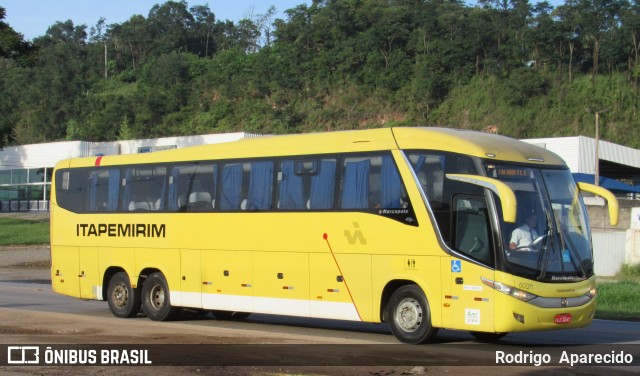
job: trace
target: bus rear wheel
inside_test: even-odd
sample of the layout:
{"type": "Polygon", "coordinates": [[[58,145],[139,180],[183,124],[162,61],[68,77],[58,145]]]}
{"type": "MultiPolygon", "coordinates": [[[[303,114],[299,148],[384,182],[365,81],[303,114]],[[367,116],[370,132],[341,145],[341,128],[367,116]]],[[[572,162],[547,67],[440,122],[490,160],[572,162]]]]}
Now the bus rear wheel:
{"type": "Polygon", "coordinates": [[[163,274],[159,272],[155,272],[147,277],[142,287],[142,308],[144,312],[151,320],[158,321],[166,321],[174,319],[180,313],[180,309],[176,307],[172,307],[170,301],[170,292],[165,278],[163,274]]]}
{"type": "Polygon", "coordinates": [[[424,293],[417,285],[406,285],[396,290],[391,297],[387,307],[387,317],[393,334],[399,341],[411,344],[419,344],[427,342],[435,336],[438,330],[431,325],[431,317],[428,302],[424,293]]]}
{"type": "Polygon", "coordinates": [[[118,272],[110,278],[107,290],[107,299],[109,307],[114,316],[124,318],[128,318],[135,317],[140,310],[141,302],[140,288],[132,288],[128,276],[125,272],[118,272]]]}

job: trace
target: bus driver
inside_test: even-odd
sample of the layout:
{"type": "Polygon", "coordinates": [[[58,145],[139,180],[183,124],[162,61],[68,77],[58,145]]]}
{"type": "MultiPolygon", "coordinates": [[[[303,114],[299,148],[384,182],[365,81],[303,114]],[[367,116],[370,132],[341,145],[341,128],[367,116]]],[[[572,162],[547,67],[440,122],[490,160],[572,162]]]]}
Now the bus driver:
{"type": "Polygon", "coordinates": [[[511,239],[509,245],[509,250],[515,250],[522,247],[522,250],[530,250],[527,248],[538,236],[538,232],[534,229],[537,222],[537,218],[536,214],[532,212],[527,217],[524,224],[517,228],[512,232],[511,239]]]}

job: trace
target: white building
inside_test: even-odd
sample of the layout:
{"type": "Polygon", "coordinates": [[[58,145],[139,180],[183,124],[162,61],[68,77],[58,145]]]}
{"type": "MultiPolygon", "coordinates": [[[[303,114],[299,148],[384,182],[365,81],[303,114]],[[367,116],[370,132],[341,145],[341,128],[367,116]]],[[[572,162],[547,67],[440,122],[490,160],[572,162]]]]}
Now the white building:
{"type": "Polygon", "coordinates": [[[113,155],[139,153],[232,141],[258,135],[241,132],[233,133],[161,138],[103,142],[69,141],[6,147],[0,151],[0,211],[48,210],[48,199],[53,168],[58,161],[69,158],[76,158],[100,155],[113,155]]]}
{"type": "MultiPolygon", "coordinates": [[[[559,155],[567,164],[572,172],[577,173],[594,175],[596,171],[596,143],[594,138],[582,136],[569,137],[527,139],[521,140],[529,143],[545,148],[559,155]]],[[[598,150],[598,158],[599,176],[618,180],[622,179],[627,180],[634,185],[640,185],[640,150],[600,140],[598,150]]]]}

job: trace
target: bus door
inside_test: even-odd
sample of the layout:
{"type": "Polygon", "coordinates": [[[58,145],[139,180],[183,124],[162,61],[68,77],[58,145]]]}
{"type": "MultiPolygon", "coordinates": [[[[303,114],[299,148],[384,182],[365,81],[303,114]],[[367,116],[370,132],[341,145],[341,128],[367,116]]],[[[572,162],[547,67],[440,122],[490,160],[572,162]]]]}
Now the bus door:
{"type": "Polygon", "coordinates": [[[444,298],[450,302],[451,316],[451,326],[456,329],[464,329],[472,331],[494,331],[494,305],[493,298],[494,290],[483,284],[482,277],[494,281],[494,269],[490,266],[494,265],[493,244],[489,217],[485,197],[480,195],[460,194],[453,196],[451,248],[455,251],[450,258],[450,267],[444,275],[449,275],[452,294],[444,298]]]}

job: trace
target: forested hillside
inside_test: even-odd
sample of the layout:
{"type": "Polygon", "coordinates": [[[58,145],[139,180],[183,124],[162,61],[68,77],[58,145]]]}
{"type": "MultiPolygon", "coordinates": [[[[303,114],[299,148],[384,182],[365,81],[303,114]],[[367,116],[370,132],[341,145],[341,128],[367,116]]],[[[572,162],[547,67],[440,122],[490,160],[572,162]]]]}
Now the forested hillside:
{"type": "Polygon", "coordinates": [[[526,0],[483,0],[473,7],[456,0],[316,0],[309,6],[304,4],[276,15],[276,10],[237,22],[216,19],[214,8],[170,1],[154,6],[146,16],[134,16],[120,24],[75,25],[72,20],[55,22],[44,35],[28,42],[4,20],[6,11],[0,6],[0,145],[79,139],[95,141],[237,131],[268,133],[288,133],[403,125],[436,125],[475,129],[491,128],[505,135],[524,138],[583,134],[594,137],[594,111],[602,111],[601,138],[634,147],[640,147],[638,86],[640,73],[640,2],[636,0],[570,0],[555,9],[545,2],[533,3],[526,0]]]}

